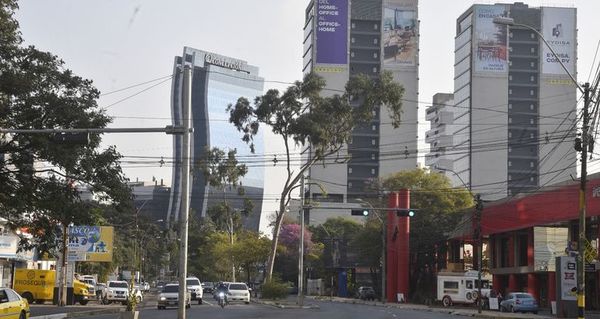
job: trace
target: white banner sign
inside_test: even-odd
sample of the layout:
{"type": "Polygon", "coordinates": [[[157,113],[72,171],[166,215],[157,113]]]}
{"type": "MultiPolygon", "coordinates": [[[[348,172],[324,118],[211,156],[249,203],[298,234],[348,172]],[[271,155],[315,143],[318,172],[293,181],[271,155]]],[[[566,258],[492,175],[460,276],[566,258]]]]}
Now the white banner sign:
{"type": "Polygon", "coordinates": [[[544,7],[542,13],[542,33],[544,38],[553,49],[557,56],[553,54],[548,46],[542,44],[542,73],[547,74],[566,74],[560,63],[562,63],[572,75],[575,75],[575,63],[576,58],[575,49],[576,44],[575,37],[576,33],[575,17],[576,9],[572,8],[564,8],[544,7]]]}
{"type": "Polygon", "coordinates": [[[575,257],[570,257],[564,256],[560,257],[561,271],[561,276],[560,281],[562,294],[561,295],[562,300],[570,300],[574,301],[577,300],[577,272],[576,261],[575,257]]]}

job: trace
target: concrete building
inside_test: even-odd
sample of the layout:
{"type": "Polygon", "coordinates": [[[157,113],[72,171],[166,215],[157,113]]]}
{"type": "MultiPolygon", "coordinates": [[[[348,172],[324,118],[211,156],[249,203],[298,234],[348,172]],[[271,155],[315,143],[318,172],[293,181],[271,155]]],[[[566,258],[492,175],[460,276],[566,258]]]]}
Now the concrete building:
{"type": "Polygon", "coordinates": [[[425,138],[425,142],[429,144],[430,151],[425,155],[425,165],[444,174],[451,180],[453,185],[462,185],[456,174],[448,170],[443,170],[443,168],[451,168],[455,159],[452,150],[453,150],[454,118],[453,107],[454,103],[453,94],[443,93],[438,93],[433,96],[433,104],[426,109],[426,120],[430,122],[430,128],[426,133],[425,138]]]}
{"type": "Polygon", "coordinates": [[[575,121],[576,115],[576,88],[568,75],[537,33],[521,26],[510,26],[495,24],[492,19],[501,16],[513,18],[515,23],[530,26],[539,31],[561,58],[562,62],[572,75],[576,75],[576,9],[548,7],[533,8],[521,3],[512,4],[473,5],[457,19],[455,44],[454,117],[455,129],[452,142],[455,159],[453,165],[443,168],[457,172],[474,193],[481,193],[484,200],[492,200],[534,191],[545,185],[567,180],[576,175],[576,154],[573,148],[573,142],[576,135],[575,121]]]}
{"type": "MultiPolygon", "coordinates": [[[[192,125],[194,129],[191,148],[192,164],[203,158],[206,149],[216,147],[226,151],[236,149],[239,163],[246,163],[251,155],[250,148],[241,138],[241,133],[228,121],[229,115],[226,109],[229,104],[235,104],[239,97],[245,97],[252,102],[256,96],[263,94],[264,79],[258,76],[258,67],[250,65],[245,61],[213,53],[185,47],[182,56],[175,57],[173,75],[171,103],[173,125],[181,125],[182,121],[182,65],[192,65],[192,125]]],[[[166,221],[175,222],[179,219],[181,204],[181,166],[182,136],[173,135],[173,175],[166,221]]],[[[191,184],[191,195],[190,214],[196,216],[205,216],[209,198],[217,196],[206,185],[202,172],[194,168],[191,184]]],[[[268,226],[267,216],[262,216],[260,209],[263,199],[264,177],[264,165],[248,165],[249,169],[242,181],[243,185],[252,189],[252,199],[255,203],[255,213],[261,216],[260,225],[266,230],[268,226]]],[[[255,136],[255,156],[260,156],[265,152],[262,134],[255,136]]]]}
{"type": "Polygon", "coordinates": [[[389,115],[385,107],[378,109],[372,122],[355,130],[350,144],[339,154],[338,159],[350,158],[350,161],[338,161],[334,158],[325,160],[324,165],[316,165],[310,169],[310,182],[318,182],[327,190],[327,197],[323,197],[320,188],[314,185],[310,187],[310,198],[321,202],[322,209],[313,209],[310,214],[317,223],[336,215],[349,216],[348,210],[329,209],[336,207],[357,206],[356,199],[376,195],[366,189],[370,181],[399,171],[417,168],[417,140],[418,60],[419,28],[417,0],[331,0],[326,3],[311,1],[305,11],[303,73],[316,72],[324,78],[327,84],[323,94],[335,94],[342,90],[350,77],[361,73],[376,77],[384,70],[392,72],[395,80],[405,87],[402,123],[399,128],[394,129],[389,115]]]}

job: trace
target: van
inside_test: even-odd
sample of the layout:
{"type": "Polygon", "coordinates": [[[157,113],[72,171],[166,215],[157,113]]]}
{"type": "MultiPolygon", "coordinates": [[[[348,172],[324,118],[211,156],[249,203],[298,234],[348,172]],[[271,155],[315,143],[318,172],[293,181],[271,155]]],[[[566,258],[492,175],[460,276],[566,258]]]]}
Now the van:
{"type": "MultiPolygon", "coordinates": [[[[469,304],[475,303],[479,298],[479,286],[478,271],[468,271],[466,272],[440,272],[437,277],[437,300],[441,302],[443,306],[448,307],[456,303],[469,304]]],[[[491,275],[487,274],[481,277],[481,293],[483,298],[489,297],[489,294],[491,290],[491,275]]]]}
{"type": "MultiPolygon", "coordinates": [[[[13,285],[13,289],[30,303],[44,303],[46,300],[51,302],[54,300],[55,282],[56,275],[55,270],[23,269],[16,269],[15,272],[13,285]]],[[[76,279],[73,279],[73,286],[74,300],[82,305],[86,305],[90,299],[91,295],[87,284],[76,279]]]]}

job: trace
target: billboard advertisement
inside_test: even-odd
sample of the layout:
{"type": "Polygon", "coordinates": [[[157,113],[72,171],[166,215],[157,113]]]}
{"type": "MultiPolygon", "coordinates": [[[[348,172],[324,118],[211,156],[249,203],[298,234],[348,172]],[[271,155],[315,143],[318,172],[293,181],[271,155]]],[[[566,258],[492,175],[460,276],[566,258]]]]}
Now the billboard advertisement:
{"type": "Polygon", "coordinates": [[[85,261],[108,262],[112,262],[113,242],[114,231],[113,227],[105,226],[73,226],[68,228],[68,261],[85,261]]]}
{"type": "Polygon", "coordinates": [[[316,4],[316,64],[347,64],[348,54],[348,0],[318,0],[316,4]]]}
{"type": "Polygon", "coordinates": [[[560,63],[561,61],[571,74],[575,74],[575,37],[576,35],[575,8],[560,8],[544,7],[542,10],[542,34],[544,38],[552,48],[557,56],[554,55],[548,46],[542,45],[542,74],[566,74],[560,63]]]}
{"type": "Polygon", "coordinates": [[[507,39],[508,33],[507,26],[495,24],[492,20],[496,17],[508,15],[503,5],[478,5],[475,10],[475,26],[473,38],[473,52],[475,68],[473,69],[477,72],[506,72],[508,68],[507,39]]]}
{"type": "Polygon", "coordinates": [[[417,5],[415,1],[406,0],[404,1],[385,1],[383,5],[382,37],[384,56],[384,66],[415,66],[418,49],[418,32],[417,5]]]}
{"type": "Polygon", "coordinates": [[[574,301],[577,300],[577,270],[576,261],[575,257],[561,256],[563,257],[559,257],[561,270],[560,274],[561,300],[570,300],[574,301]]]}

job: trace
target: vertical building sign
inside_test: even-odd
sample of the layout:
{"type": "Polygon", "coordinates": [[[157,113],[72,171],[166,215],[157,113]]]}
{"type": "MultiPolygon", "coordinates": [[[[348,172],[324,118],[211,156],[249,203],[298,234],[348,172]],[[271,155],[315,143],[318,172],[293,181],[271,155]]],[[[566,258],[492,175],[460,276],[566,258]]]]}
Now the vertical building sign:
{"type": "Polygon", "coordinates": [[[316,56],[316,63],[321,64],[347,64],[348,52],[348,0],[318,0],[316,11],[316,45],[317,49],[316,56]]]}
{"type": "Polygon", "coordinates": [[[506,16],[505,6],[501,5],[478,5],[475,10],[475,22],[473,51],[476,72],[507,72],[507,26],[495,24],[493,21],[494,17],[506,16]]]}
{"type": "Polygon", "coordinates": [[[544,7],[542,10],[542,34],[544,38],[552,48],[558,57],[554,55],[548,46],[542,44],[542,74],[565,74],[564,70],[560,64],[560,61],[564,65],[571,74],[575,74],[575,34],[576,30],[575,19],[575,8],[560,8],[544,7]]]}
{"type": "Polygon", "coordinates": [[[416,1],[405,0],[403,1],[385,1],[383,5],[383,18],[382,37],[384,56],[384,65],[387,66],[412,66],[416,65],[416,58],[418,50],[418,41],[417,36],[418,34],[417,5],[416,1]]]}

